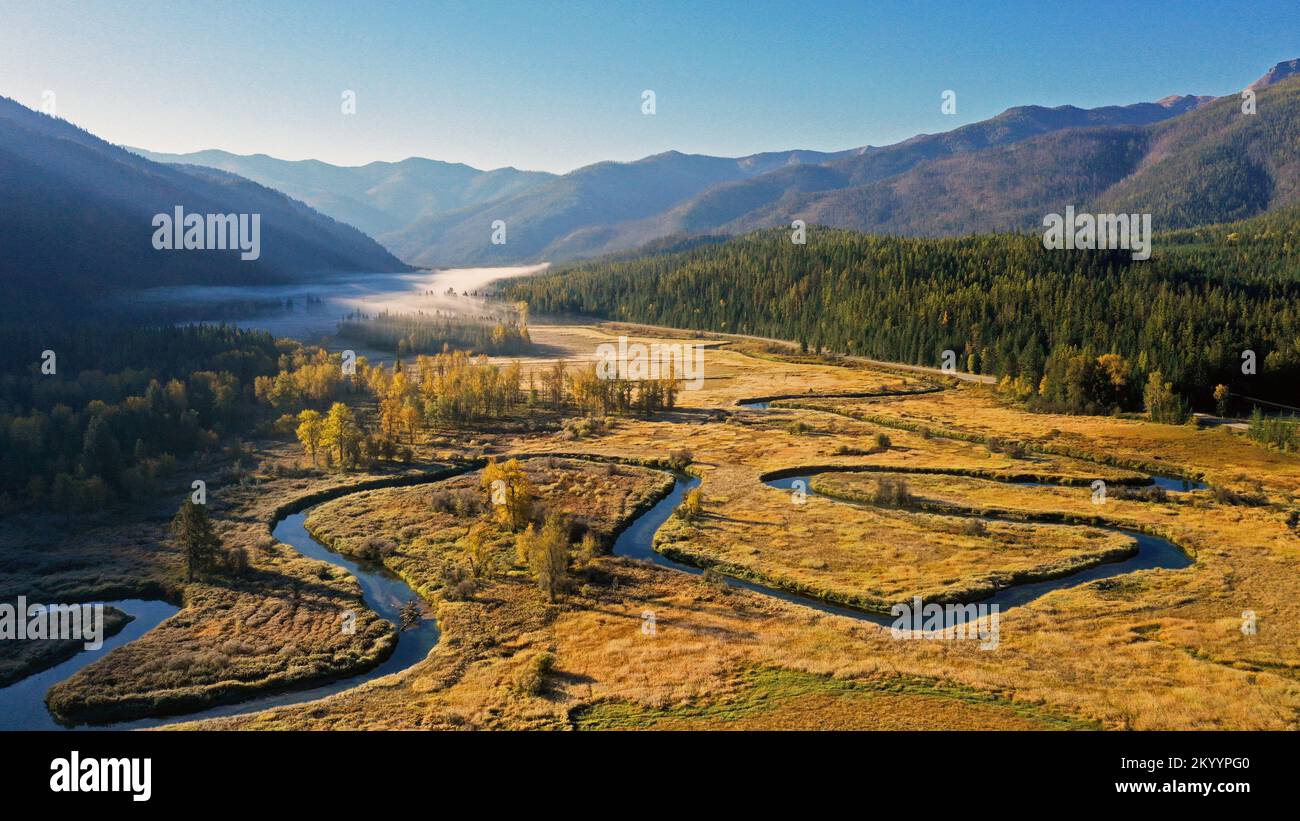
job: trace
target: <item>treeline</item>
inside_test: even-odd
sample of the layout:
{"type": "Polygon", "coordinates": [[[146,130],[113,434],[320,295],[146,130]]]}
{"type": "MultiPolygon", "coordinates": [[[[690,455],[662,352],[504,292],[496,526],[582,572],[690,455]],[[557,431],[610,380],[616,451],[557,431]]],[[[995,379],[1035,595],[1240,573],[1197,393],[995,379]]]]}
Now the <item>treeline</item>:
{"type": "MultiPolygon", "coordinates": [[[[322,407],[329,400],[339,395],[345,387],[346,379],[340,354],[331,354],[320,348],[303,346],[290,342],[293,347],[280,354],[274,375],[257,376],[253,381],[254,397],[280,411],[290,411],[303,407],[322,407]]],[[[363,357],[359,362],[361,367],[365,366],[363,357]]]]}
{"type": "Polygon", "coordinates": [[[560,359],[540,370],[530,371],[525,381],[521,364],[516,360],[504,366],[458,351],[429,356],[418,356],[412,366],[398,361],[389,369],[381,364],[372,366],[362,361],[358,371],[361,382],[378,399],[379,429],[386,438],[397,439],[404,435],[413,442],[417,431],[435,424],[461,424],[501,418],[522,405],[548,408],[555,411],[575,411],[590,416],[630,412],[651,413],[674,409],[681,382],[673,373],[658,379],[633,380],[601,377],[594,362],[575,367],[560,359]]]}
{"type": "Polygon", "coordinates": [[[404,365],[400,360],[389,369],[382,365],[366,366],[361,373],[363,383],[378,401],[380,431],[387,438],[395,439],[404,434],[412,443],[418,430],[436,422],[451,423],[473,422],[499,417],[515,408],[523,399],[521,391],[521,365],[515,361],[504,367],[490,362],[484,357],[475,357],[459,351],[427,356],[418,356],[413,366],[404,365]]]}
{"type": "Polygon", "coordinates": [[[373,317],[357,314],[340,321],[337,326],[339,336],[369,347],[392,352],[400,356],[415,354],[434,354],[449,350],[461,350],[492,355],[513,355],[527,353],[532,348],[526,324],[512,319],[485,317],[467,317],[459,315],[433,316],[424,313],[395,315],[384,313],[373,317]]]}
{"type": "Polygon", "coordinates": [[[1285,417],[1265,417],[1257,407],[1249,417],[1248,435],[1257,441],[1274,446],[1286,452],[1300,451],[1300,418],[1293,415],[1285,417]]]}
{"type": "Polygon", "coordinates": [[[322,414],[325,401],[340,385],[338,362],[316,351],[303,361],[293,360],[277,377],[257,379],[256,394],[279,409],[307,406],[294,417],[282,416],[275,427],[293,431],[313,465],[346,468],[388,460],[411,461],[419,436],[437,426],[454,427],[496,421],[515,416],[521,408],[545,409],[558,413],[580,413],[585,418],[565,420],[564,431],[569,438],[581,438],[603,430],[607,413],[652,413],[674,409],[681,384],[672,372],[660,378],[639,380],[601,377],[594,362],[574,367],[562,359],[525,376],[518,360],[502,365],[458,350],[430,356],[417,356],[413,363],[398,360],[390,367],[358,358],[355,385],[373,397],[377,405],[373,414],[336,401],[322,414]]]}
{"type": "Polygon", "coordinates": [[[0,342],[16,353],[0,372],[0,515],[22,508],[93,512],[117,501],[149,497],[182,460],[217,450],[225,440],[233,457],[244,458],[239,436],[268,434],[296,435],[314,463],[345,468],[396,459],[410,462],[418,433],[434,425],[454,426],[507,417],[523,405],[591,416],[567,427],[570,436],[585,436],[602,427],[604,413],[672,410],[680,384],[673,377],[641,381],[597,378],[595,362],[574,368],[561,361],[525,376],[518,360],[503,366],[460,351],[417,357],[413,365],[372,366],[361,356],[350,374],[339,354],[235,327],[194,325],[143,328],[70,326],[51,329],[0,329],[0,342]],[[376,397],[376,412],[340,401],[367,393],[376,397]]]}
{"type": "Polygon", "coordinates": [[[23,506],[66,511],[95,511],[117,500],[142,498],[156,491],[159,480],[174,470],[178,460],[218,448],[222,438],[252,432],[270,416],[261,396],[289,413],[308,403],[324,404],[342,389],[338,356],[326,367],[327,354],[265,333],[220,326],[119,327],[115,326],[53,325],[40,328],[11,327],[0,330],[0,344],[13,353],[0,373],[0,514],[23,506]],[[288,370],[292,391],[275,374],[288,370]],[[302,376],[309,366],[312,379],[302,376]]]}
{"type": "Polygon", "coordinates": [[[1232,225],[1156,236],[1152,260],[1134,263],[1128,251],[1049,251],[1037,235],[983,235],[943,239],[874,236],[841,230],[813,228],[804,245],[794,244],[787,229],[760,231],[734,240],[633,257],[590,261],[506,283],[502,294],[543,313],[574,314],[796,340],[806,348],[933,366],[943,365],[943,351],[954,351],[958,369],[1015,379],[1047,404],[1080,412],[1139,407],[1150,374],[1157,373],[1195,406],[1210,407],[1216,385],[1261,398],[1293,398],[1300,371],[1300,224],[1295,211],[1232,225]],[[1099,367],[1123,378],[1118,385],[1079,371],[1108,353],[1122,358],[1099,367]],[[1100,389],[1095,393],[1070,388],[1070,369],[1100,389]],[[1244,350],[1256,355],[1257,374],[1242,374],[1244,350]]]}

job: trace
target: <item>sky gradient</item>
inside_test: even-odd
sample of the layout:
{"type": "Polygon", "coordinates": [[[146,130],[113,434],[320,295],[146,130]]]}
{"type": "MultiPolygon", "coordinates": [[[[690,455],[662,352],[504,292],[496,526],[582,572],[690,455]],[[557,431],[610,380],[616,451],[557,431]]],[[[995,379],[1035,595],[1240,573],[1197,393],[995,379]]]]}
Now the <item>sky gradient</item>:
{"type": "Polygon", "coordinates": [[[990,117],[1018,104],[1095,106],[1153,100],[1174,93],[1223,95],[1238,91],[1280,60],[1300,57],[1300,2],[978,3],[792,3],[456,2],[452,3],[134,2],[0,2],[0,94],[36,108],[45,90],[55,91],[58,114],[112,142],[171,153],[213,148],[351,165],[421,156],[490,168],[504,166],[561,172],[601,160],[630,160],[667,150],[730,156],[793,148],[832,150],[889,143],[990,117]],[[345,117],[339,108],[344,89],[356,91],[357,114],[345,117]],[[957,92],[957,115],[940,113],[943,90],[957,92]],[[657,114],[640,113],[644,89],[656,91],[657,114]]]}

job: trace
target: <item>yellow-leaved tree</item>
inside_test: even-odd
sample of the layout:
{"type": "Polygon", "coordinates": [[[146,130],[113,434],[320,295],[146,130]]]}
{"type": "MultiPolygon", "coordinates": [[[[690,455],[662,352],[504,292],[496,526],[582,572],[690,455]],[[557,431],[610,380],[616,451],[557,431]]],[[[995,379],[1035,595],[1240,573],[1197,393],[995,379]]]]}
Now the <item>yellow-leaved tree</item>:
{"type": "Polygon", "coordinates": [[[540,588],[550,601],[555,601],[566,584],[570,548],[568,519],[560,512],[548,515],[540,533],[531,522],[516,538],[517,554],[533,574],[540,588]]]}
{"type": "Polygon", "coordinates": [[[296,436],[304,448],[304,451],[310,455],[313,466],[316,465],[318,449],[321,443],[323,435],[323,420],[321,415],[317,410],[308,409],[300,412],[298,416],[299,425],[296,430],[296,436]]]}
{"type": "Polygon", "coordinates": [[[532,515],[532,488],[518,459],[512,459],[503,464],[497,463],[495,459],[490,459],[483,471],[480,486],[488,495],[488,500],[492,507],[494,517],[501,526],[513,532],[521,530],[527,525],[532,515]]]}
{"type": "Polygon", "coordinates": [[[361,433],[352,409],[342,402],[334,402],[324,420],[322,442],[327,447],[337,450],[340,467],[346,467],[351,463],[355,462],[361,437],[361,433]]]}

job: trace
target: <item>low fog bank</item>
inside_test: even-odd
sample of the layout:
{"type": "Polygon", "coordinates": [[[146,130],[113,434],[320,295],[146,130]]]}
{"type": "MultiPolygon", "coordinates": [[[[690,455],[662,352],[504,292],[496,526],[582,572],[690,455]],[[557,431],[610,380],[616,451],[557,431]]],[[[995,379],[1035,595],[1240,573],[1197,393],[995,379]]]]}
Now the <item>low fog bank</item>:
{"type": "Polygon", "coordinates": [[[150,289],[132,294],[129,307],[140,313],[180,321],[226,323],[335,348],[334,338],[337,323],[349,315],[410,314],[475,317],[504,314],[504,306],[491,305],[480,294],[498,280],[546,271],[548,263],[526,266],[448,269],[401,274],[370,274],[324,277],[312,282],[264,286],[187,286],[150,289]]]}

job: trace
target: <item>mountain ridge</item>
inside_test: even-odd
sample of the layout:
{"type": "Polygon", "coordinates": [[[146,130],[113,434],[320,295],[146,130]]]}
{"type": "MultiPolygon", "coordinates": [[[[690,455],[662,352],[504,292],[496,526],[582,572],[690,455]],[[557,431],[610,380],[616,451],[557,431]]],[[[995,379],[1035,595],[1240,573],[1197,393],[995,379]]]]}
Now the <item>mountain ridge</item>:
{"type": "Polygon", "coordinates": [[[1281,61],[1250,85],[1266,101],[1261,121],[1225,122],[1237,110],[1238,97],[1172,94],[1155,101],[1097,107],[1018,105],[987,119],[942,132],[920,134],[894,144],[825,152],[805,149],[765,152],[735,158],[667,151],[628,162],[601,161],[561,175],[542,175],[478,196],[448,198],[440,208],[408,209],[405,221],[391,211],[381,220],[365,213],[372,191],[347,202],[315,201],[323,209],[362,226],[404,261],[421,266],[489,265],[562,260],[624,251],[664,237],[682,234],[733,234],[802,220],[863,231],[937,235],[993,230],[1022,230],[1066,204],[1152,211],[1167,229],[1239,218],[1292,202],[1297,195],[1291,176],[1294,150],[1275,132],[1300,123],[1300,104],[1288,91],[1300,81],[1300,60],[1281,61]],[[505,244],[492,243],[493,226],[499,220],[507,227],[505,244]],[[1196,184],[1197,163],[1210,170],[1212,178],[1196,184]],[[1269,126],[1270,116],[1286,126],[1269,126]]]}
{"type": "Polygon", "coordinates": [[[496,201],[420,222],[378,238],[399,256],[418,265],[491,264],[541,259],[555,260],[608,253],[681,232],[730,232],[775,224],[773,214],[785,212],[787,206],[811,199],[817,191],[848,190],[908,172],[918,164],[1016,142],[1071,127],[1114,125],[1147,125],[1204,107],[1207,98],[1177,94],[1158,102],[1084,109],[1073,106],[1014,106],[992,118],[936,134],[921,134],[889,146],[860,148],[817,155],[826,162],[773,162],[771,158],[810,156],[798,150],[731,159],[667,151],[626,164],[599,163],[579,169],[514,198],[496,201]],[[594,209],[578,189],[564,190],[577,175],[585,177],[602,170],[617,175],[634,166],[652,166],[670,174],[672,165],[692,157],[708,159],[725,179],[697,180],[695,187],[682,186],[664,208],[627,208],[629,196],[605,200],[603,219],[582,221],[575,212],[594,209]],[[518,225],[522,240],[495,247],[486,242],[491,222],[501,218],[511,231],[518,225]],[[545,208],[549,221],[540,225],[536,217],[548,197],[556,201],[557,208],[545,208]],[[751,157],[765,157],[762,165],[751,161],[751,157]],[[569,209],[567,222],[557,211],[569,209]]]}
{"type": "Polygon", "coordinates": [[[403,272],[411,269],[357,229],[315,211],[280,192],[245,179],[203,167],[158,164],[109,143],[68,122],[33,110],[0,96],[0,273],[11,290],[4,311],[14,315],[76,312],[91,301],[120,292],[173,284],[255,284],[293,281],[317,272],[403,272]],[[199,214],[260,214],[260,257],[241,261],[238,251],[192,250],[182,253],[156,250],[152,243],[155,214],[172,214],[176,205],[199,214]]]}
{"type": "Polygon", "coordinates": [[[242,155],[216,149],[178,154],[155,152],[140,148],[127,149],[156,162],[209,166],[231,172],[281,191],[372,236],[391,231],[419,217],[449,211],[509,195],[550,178],[555,175],[506,167],[484,171],[465,164],[412,156],[398,161],[375,161],[358,166],[340,166],[314,159],[285,160],[262,153],[242,155]]]}

